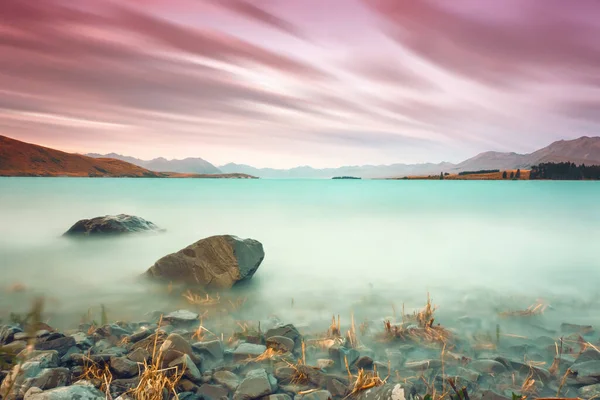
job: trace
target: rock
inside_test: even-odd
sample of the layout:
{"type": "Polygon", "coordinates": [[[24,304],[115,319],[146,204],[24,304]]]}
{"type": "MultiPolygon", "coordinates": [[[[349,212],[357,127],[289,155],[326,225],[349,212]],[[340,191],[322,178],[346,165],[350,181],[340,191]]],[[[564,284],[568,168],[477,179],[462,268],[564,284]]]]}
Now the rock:
{"type": "Polygon", "coordinates": [[[344,366],[345,368],[346,363],[346,361],[349,366],[354,364],[358,359],[360,357],[360,353],[356,350],[352,348],[348,349],[344,347],[340,347],[340,365],[344,366]]]}
{"type": "Polygon", "coordinates": [[[228,400],[228,390],[221,386],[208,384],[202,384],[196,393],[201,396],[205,400],[228,400]]]}
{"type": "Polygon", "coordinates": [[[507,369],[503,364],[497,361],[489,359],[482,359],[480,360],[476,360],[471,362],[467,367],[471,369],[480,373],[484,373],[489,374],[505,372],[507,369]]]}
{"type": "Polygon", "coordinates": [[[43,391],[37,388],[30,389],[25,396],[25,400],[102,400],[106,400],[106,395],[101,392],[88,382],[82,381],[70,386],[57,388],[49,390],[43,391]]]}
{"type": "Polygon", "coordinates": [[[332,400],[332,396],[330,392],[326,390],[318,390],[304,395],[300,395],[295,397],[296,400],[296,398],[304,400],[332,400]]]}
{"type": "Polygon", "coordinates": [[[114,357],[114,356],[110,358],[110,367],[117,377],[122,378],[131,378],[139,374],[139,367],[137,363],[125,357],[114,357]]]}
{"type": "Polygon", "coordinates": [[[215,361],[222,360],[224,355],[224,348],[222,342],[219,340],[211,340],[213,341],[199,342],[192,344],[193,349],[198,351],[200,354],[207,355],[215,361]]]}
{"type": "Polygon", "coordinates": [[[139,386],[140,378],[135,376],[134,378],[124,379],[117,379],[113,380],[110,384],[110,391],[112,396],[115,397],[123,394],[130,390],[134,389],[139,386]]]}
{"type": "Polygon", "coordinates": [[[427,360],[408,362],[405,363],[405,367],[410,370],[417,371],[421,371],[429,369],[436,369],[441,368],[442,365],[441,360],[427,359],[427,360]]]}
{"type": "Polygon", "coordinates": [[[317,359],[316,364],[316,366],[320,369],[327,369],[332,367],[335,365],[335,361],[331,359],[317,359]]]}
{"type": "Polygon", "coordinates": [[[18,354],[22,351],[27,347],[27,342],[26,342],[22,340],[17,340],[9,343],[0,347],[0,351],[6,353],[14,355],[18,354]]]}
{"type": "Polygon", "coordinates": [[[600,361],[596,360],[592,360],[574,364],[569,368],[572,373],[570,377],[572,379],[574,378],[577,384],[584,385],[590,385],[600,383],[600,361]]]}
{"type": "Polygon", "coordinates": [[[257,344],[245,343],[241,343],[233,352],[233,361],[238,362],[250,358],[254,358],[262,354],[267,350],[266,346],[257,344]]]}
{"type": "Polygon", "coordinates": [[[595,385],[591,385],[585,386],[579,389],[579,396],[586,399],[599,398],[600,396],[600,384],[593,384],[595,385]]]}
{"type": "Polygon", "coordinates": [[[278,351],[287,352],[292,352],[295,347],[295,343],[293,339],[283,336],[271,336],[266,339],[267,348],[271,348],[278,351]]]}
{"type": "Polygon", "coordinates": [[[576,324],[562,323],[561,326],[561,332],[566,333],[575,333],[583,335],[589,335],[594,333],[594,328],[590,325],[580,325],[576,324]]]}
{"type": "Polygon", "coordinates": [[[457,367],[457,376],[469,382],[476,383],[481,375],[477,372],[473,370],[461,367],[457,367]]]}
{"type": "Polygon", "coordinates": [[[252,239],[243,239],[230,235],[219,235],[203,239],[177,252],[166,256],[157,261],[146,273],[148,277],[159,280],[201,285],[206,287],[223,288],[230,288],[236,283],[250,279],[256,271],[264,258],[264,251],[261,243],[252,239]]]}
{"type": "Polygon", "coordinates": [[[295,327],[295,326],[291,324],[286,324],[288,325],[284,325],[274,328],[270,329],[265,333],[265,337],[269,338],[276,336],[281,336],[286,337],[294,341],[296,349],[300,346],[302,337],[299,332],[295,327]]]}
{"type": "Polygon", "coordinates": [[[173,312],[172,312],[163,317],[163,320],[168,322],[177,324],[178,323],[189,323],[193,322],[198,321],[199,315],[196,313],[186,310],[178,310],[173,312]]]}
{"type": "Polygon", "coordinates": [[[484,400],[511,400],[511,398],[504,395],[491,390],[484,390],[482,393],[481,399],[484,400]]]}
{"type": "Polygon", "coordinates": [[[600,352],[592,348],[588,348],[579,355],[576,359],[574,363],[577,364],[588,361],[596,361],[600,360],[600,352]]]}
{"type": "Polygon", "coordinates": [[[189,355],[185,354],[180,357],[172,361],[167,365],[170,367],[177,367],[178,374],[180,371],[184,371],[184,376],[194,382],[200,382],[202,378],[201,374],[197,367],[192,360],[189,355]]]}
{"type": "Polygon", "coordinates": [[[353,396],[353,400],[404,400],[408,399],[408,391],[399,384],[386,384],[381,386],[359,392],[356,396],[353,396]]]}
{"type": "Polygon", "coordinates": [[[143,364],[145,360],[147,362],[150,360],[151,356],[149,352],[146,349],[142,348],[137,348],[127,355],[127,358],[133,362],[143,364]]]}
{"type": "Polygon", "coordinates": [[[264,369],[258,369],[249,372],[244,380],[240,384],[233,396],[233,400],[254,400],[272,393],[272,387],[266,372],[264,369]]]}
{"type": "Polygon", "coordinates": [[[193,353],[192,347],[184,338],[177,334],[171,333],[166,339],[161,346],[159,351],[162,355],[163,363],[166,365],[185,354],[191,357],[194,362],[198,360],[193,353]]]}
{"type": "Polygon", "coordinates": [[[23,332],[21,328],[15,326],[3,325],[1,326],[0,327],[0,345],[8,344],[14,340],[14,335],[18,333],[23,332]]]}
{"type": "Polygon", "coordinates": [[[69,336],[65,336],[67,337],[63,337],[43,342],[39,342],[35,344],[35,350],[55,350],[58,352],[58,356],[61,357],[65,355],[70,348],[76,345],[76,342],[74,338],[69,336]]]}
{"type": "Polygon", "coordinates": [[[348,386],[343,383],[337,379],[331,379],[327,382],[327,386],[326,388],[334,397],[338,397],[345,398],[349,391],[348,386]]]}
{"type": "Polygon", "coordinates": [[[70,336],[75,340],[76,347],[77,346],[83,349],[87,349],[93,346],[93,342],[92,341],[88,336],[88,335],[83,332],[78,332],[70,336]]]}
{"type": "Polygon", "coordinates": [[[372,369],[373,365],[373,361],[374,362],[372,358],[368,356],[362,356],[357,359],[355,363],[356,368],[361,369],[372,369]]]}
{"type": "Polygon", "coordinates": [[[153,331],[149,329],[142,329],[142,330],[131,335],[130,334],[129,341],[131,343],[136,343],[152,335],[153,331]]]}
{"type": "Polygon", "coordinates": [[[139,217],[122,214],[117,215],[98,217],[90,219],[82,219],[75,223],[64,235],[67,236],[98,236],[142,232],[158,232],[162,230],[151,222],[139,217]]]}
{"type": "Polygon", "coordinates": [[[280,390],[287,394],[292,395],[296,395],[297,393],[312,389],[312,387],[308,385],[298,384],[292,384],[288,385],[281,385],[280,390]]]}
{"type": "Polygon", "coordinates": [[[237,375],[231,372],[227,371],[218,371],[213,374],[213,378],[215,382],[227,388],[230,392],[235,392],[239,386],[240,380],[237,375]]]}
{"type": "Polygon", "coordinates": [[[178,393],[178,400],[203,400],[203,397],[193,392],[188,392],[182,392],[178,393]]]}
{"type": "Polygon", "coordinates": [[[20,390],[23,394],[32,387],[36,387],[42,390],[52,389],[68,385],[70,382],[71,374],[69,369],[65,368],[44,368],[36,377],[25,379],[20,390]]]}
{"type": "Polygon", "coordinates": [[[285,394],[270,394],[272,395],[265,396],[260,399],[262,400],[292,400],[292,399],[289,395],[285,394]]]}

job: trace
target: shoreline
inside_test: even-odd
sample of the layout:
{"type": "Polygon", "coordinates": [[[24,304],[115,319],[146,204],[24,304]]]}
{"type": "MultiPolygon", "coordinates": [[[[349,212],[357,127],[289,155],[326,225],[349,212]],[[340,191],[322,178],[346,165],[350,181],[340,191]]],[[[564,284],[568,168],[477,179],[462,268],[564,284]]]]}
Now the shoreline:
{"type": "Polygon", "coordinates": [[[295,399],[319,400],[355,398],[363,400],[395,398],[389,393],[403,389],[405,400],[413,399],[459,399],[464,387],[470,399],[511,399],[511,393],[529,398],[563,396],[588,398],[598,394],[599,388],[597,335],[592,326],[563,323],[554,335],[548,332],[531,337],[511,333],[510,322],[539,324],[547,306],[540,303],[523,310],[503,311],[497,314],[504,322],[493,331],[476,334],[477,318],[458,318],[460,329],[447,327],[436,319],[437,308],[428,298],[424,307],[414,312],[373,320],[357,321],[354,317],[337,315],[317,326],[306,326],[274,317],[261,321],[238,320],[246,302],[208,294],[202,295],[191,292],[182,293],[188,304],[184,309],[149,313],[144,320],[110,322],[106,308],[90,314],[76,327],[59,332],[44,322],[43,302],[36,302],[28,317],[15,315],[11,325],[0,326],[0,357],[5,362],[0,377],[5,391],[12,376],[23,397],[28,390],[32,399],[36,383],[51,393],[53,384],[65,391],[89,390],[104,399],[106,392],[114,399],[138,399],[141,391],[151,390],[143,384],[150,378],[164,383],[170,393],[169,398],[193,399],[210,398],[290,400],[295,399]],[[53,360],[44,372],[30,371],[23,366],[49,359],[53,360]],[[19,380],[18,365],[24,369],[29,381],[19,380]],[[80,388],[82,381],[89,381],[93,387],[80,388]],[[35,372],[46,376],[30,376],[35,372]]]}

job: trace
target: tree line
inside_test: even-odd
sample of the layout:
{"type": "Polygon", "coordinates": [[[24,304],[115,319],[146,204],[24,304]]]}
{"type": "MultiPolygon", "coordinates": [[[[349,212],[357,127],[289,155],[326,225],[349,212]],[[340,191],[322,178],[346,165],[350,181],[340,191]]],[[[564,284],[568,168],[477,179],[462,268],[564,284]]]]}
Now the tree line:
{"type": "Polygon", "coordinates": [[[584,163],[578,166],[574,163],[568,162],[554,163],[550,162],[548,163],[540,163],[538,166],[531,166],[530,179],[568,180],[600,180],[600,165],[594,165],[586,166],[584,163]]]}

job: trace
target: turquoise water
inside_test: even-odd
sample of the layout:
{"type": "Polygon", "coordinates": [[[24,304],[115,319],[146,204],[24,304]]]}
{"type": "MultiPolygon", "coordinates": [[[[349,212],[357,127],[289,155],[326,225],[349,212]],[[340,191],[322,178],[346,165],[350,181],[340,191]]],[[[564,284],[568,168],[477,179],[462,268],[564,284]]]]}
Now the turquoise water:
{"type": "Polygon", "coordinates": [[[78,316],[90,307],[105,303],[112,312],[133,318],[153,309],[169,307],[168,302],[135,279],[159,258],[206,236],[229,233],[262,241],[267,256],[250,284],[240,292],[250,300],[253,319],[293,312],[296,320],[326,319],[333,313],[361,312],[373,318],[392,314],[392,303],[398,308],[404,303],[409,310],[423,305],[427,291],[449,318],[467,314],[489,314],[491,310],[525,308],[539,299],[550,305],[546,319],[593,323],[598,302],[597,289],[600,279],[600,182],[499,181],[253,180],[130,179],[25,178],[0,178],[0,318],[27,307],[32,296],[44,294],[58,314],[78,316]],[[168,230],[165,234],[90,241],[73,241],[60,237],[78,219],[117,213],[136,214],[168,230]],[[12,293],[7,289],[16,282],[26,285],[25,292],[12,293]]]}

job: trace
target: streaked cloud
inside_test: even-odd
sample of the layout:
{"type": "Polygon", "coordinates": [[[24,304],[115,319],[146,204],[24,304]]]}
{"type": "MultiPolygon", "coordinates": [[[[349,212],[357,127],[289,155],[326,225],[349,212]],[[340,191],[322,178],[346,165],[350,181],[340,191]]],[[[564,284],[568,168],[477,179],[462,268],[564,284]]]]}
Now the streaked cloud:
{"type": "Polygon", "coordinates": [[[590,0],[569,4],[555,0],[511,0],[485,5],[478,1],[346,0],[315,1],[275,0],[127,0],[121,1],[3,0],[0,9],[0,133],[72,151],[120,152],[143,158],[201,156],[217,164],[232,161],[260,166],[289,167],[298,163],[319,166],[458,160],[484,150],[530,151],[553,140],[593,134],[600,122],[594,113],[600,90],[600,24],[594,16],[600,13],[600,3],[590,0]]]}

